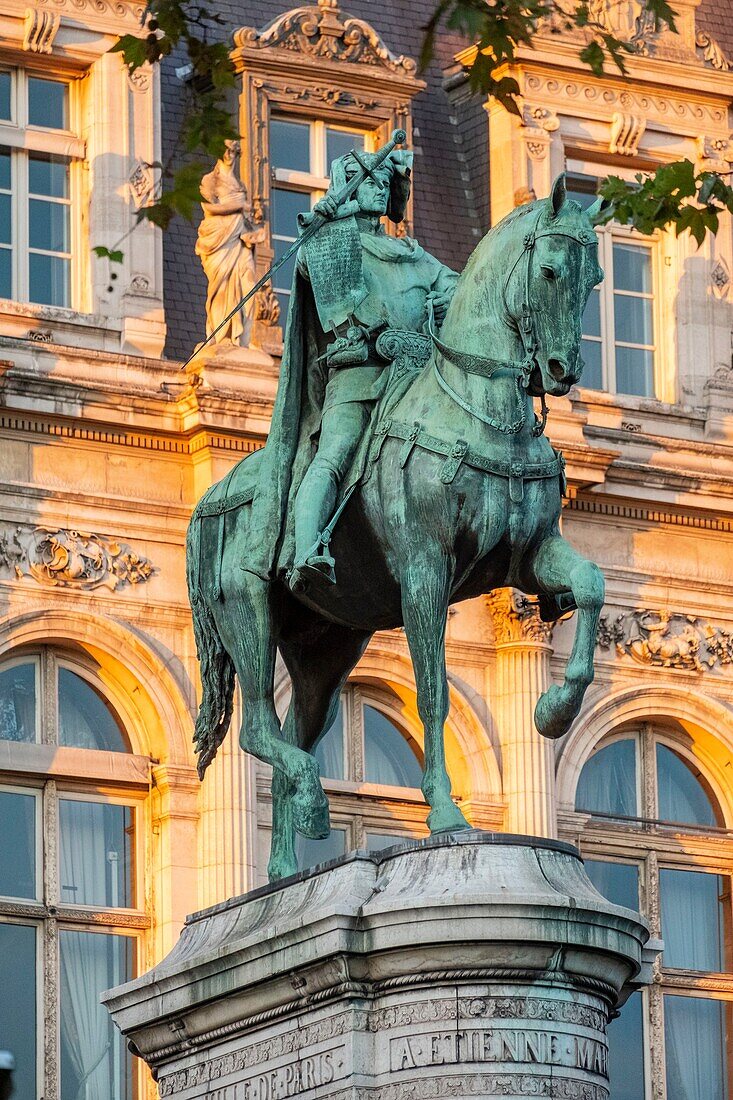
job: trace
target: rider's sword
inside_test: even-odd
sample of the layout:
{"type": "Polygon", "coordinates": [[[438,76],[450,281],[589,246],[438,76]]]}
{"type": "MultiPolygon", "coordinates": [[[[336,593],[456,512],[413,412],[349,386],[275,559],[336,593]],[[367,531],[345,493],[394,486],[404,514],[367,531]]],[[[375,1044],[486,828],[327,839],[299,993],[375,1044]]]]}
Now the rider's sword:
{"type": "MultiPolygon", "coordinates": [[[[184,369],[232,318],[267,282],[277,270],[281,267],[296,253],[303,243],[312,237],[328,219],[325,215],[315,212],[313,219],[282,257],[279,258],[242,299],[207,337],[205,341],[195,349],[180,369],[184,369]]],[[[358,188],[388,157],[395,147],[404,143],[407,137],[405,129],[397,129],[392,132],[391,140],[374,154],[375,160],[368,167],[355,152],[354,156],[360,166],[359,170],[334,197],[338,207],[350,199],[358,188]]]]}

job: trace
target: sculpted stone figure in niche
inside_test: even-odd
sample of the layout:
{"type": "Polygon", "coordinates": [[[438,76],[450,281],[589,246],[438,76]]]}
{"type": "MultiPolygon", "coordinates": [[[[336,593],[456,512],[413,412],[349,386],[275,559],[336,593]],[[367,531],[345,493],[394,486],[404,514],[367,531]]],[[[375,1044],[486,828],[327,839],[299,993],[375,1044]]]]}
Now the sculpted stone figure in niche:
{"type": "MultiPolygon", "coordinates": [[[[204,216],[199,226],[196,253],[200,258],[208,281],[206,308],[207,337],[211,335],[256,283],[254,247],[264,240],[264,228],[256,228],[251,221],[252,209],[247,193],[236,171],[236,164],[240,151],[239,142],[227,142],[226,152],[210,173],[203,177],[200,188],[204,216]]],[[[229,342],[241,346],[250,346],[257,299],[252,297],[242,310],[236,310],[231,318],[213,337],[215,343],[229,342]]]]}

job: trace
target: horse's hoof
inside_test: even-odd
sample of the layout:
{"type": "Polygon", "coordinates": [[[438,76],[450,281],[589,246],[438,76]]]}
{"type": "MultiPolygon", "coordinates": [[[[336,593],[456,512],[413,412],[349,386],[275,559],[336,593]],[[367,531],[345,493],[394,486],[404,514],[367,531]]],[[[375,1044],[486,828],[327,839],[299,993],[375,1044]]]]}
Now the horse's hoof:
{"type": "Polygon", "coordinates": [[[432,809],[427,818],[427,824],[432,834],[458,831],[472,828],[456,804],[451,801],[442,806],[432,809]]]}
{"type": "Polygon", "coordinates": [[[572,723],[578,712],[579,708],[568,702],[563,693],[563,689],[555,684],[551,684],[547,691],[540,696],[535,707],[534,718],[536,728],[543,737],[554,740],[564,736],[569,730],[572,723]]]}
{"type": "Polygon", "coordinates": [[[293,798],[293,816],[295,828],[304,836],[316,840],[326,839],[330,834],[330,824],[329,803],[320,783],[320,779],[316,773],[315,782],[301,785],[293,798]]]}

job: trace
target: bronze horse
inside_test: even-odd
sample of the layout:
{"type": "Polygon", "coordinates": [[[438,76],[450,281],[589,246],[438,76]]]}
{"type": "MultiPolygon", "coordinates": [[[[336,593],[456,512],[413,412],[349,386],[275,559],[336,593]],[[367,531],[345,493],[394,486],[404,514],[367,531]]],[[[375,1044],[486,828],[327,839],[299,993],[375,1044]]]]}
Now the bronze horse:
{"type": "Polygon", "coordinates": [[[553,684],[536,703],[535,722],[540,734],[555,739],[568,731],[593,676],[594,639],[605,592],[602,573],[564,540],[559,531],[563,477],[562,460],[544,435],[544,395],[564,395],[581,376],[581,319],[589,294],[602,278],[592,217],[567,197],[562,175],[548,197],[515,209],[485,236],[470,258],[457,289],[429,361],[377,421],[365,479],[347,503],[333,533],[331,547],[337,563],[338,584],[295,596],[281,575],[266,581],[243,568],[251,539],[266,534],[250,530],[251,504],[263,452],[250,456],[205,495],[192,516],[187,545],[188,582],[203,683],[203,697],[194,735],[202,777],[231,723],[235,672],[243,694],[242,749],[273,765],[273,827],[269,874],[272,881],[296,872],[294,829],[313,839],[329,835],[329,809],[311,747],[335,719],[340,691],[375,630],[404,626],[413,662],[419,712],[425,732],[423,792],[430,809],[427,821],[432,833],[469,827],[452,798],[444,751],[444,727],[449,707],[444,650],[448,605],[507,585],[540,597],[543,618],[557,618],[563,608],[578,608],[576,636],[562,685],[553,684]],[[274,673],[278,649],[292,679],[292,700],[282,729],[274,707],[274,673]],[[542,397],[543,418],[534,417],[534,397],[542,397]]]}

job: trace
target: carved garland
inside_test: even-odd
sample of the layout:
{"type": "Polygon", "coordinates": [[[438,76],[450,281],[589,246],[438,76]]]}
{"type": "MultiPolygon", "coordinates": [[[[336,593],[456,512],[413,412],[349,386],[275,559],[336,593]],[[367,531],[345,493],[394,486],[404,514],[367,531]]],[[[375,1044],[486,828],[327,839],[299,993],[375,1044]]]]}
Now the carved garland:
{"type": "Polygon", "coordinates": [[[104,587],[110,590],[146,582],[153,575],[154,567],[148,559],[137,554],[129,545],[88,532],[75,530],[17,525],[0,531],[0,568],[10,569],[18,580],[29,577],[44,586],[63,587],[92,590],[104,587]]]}
{"type": "Polygon", "coordinates": [[[666,610],[637,610],[631,612],[601,616],[597,636],[597,646],[607,650],[613,647],[620,656],[628,656],[642,664],[688,671],[703,672],[714,669],[720,671],[733,663],[733,632],[713,625],[695,616],[673,613],[666,610]]]}

